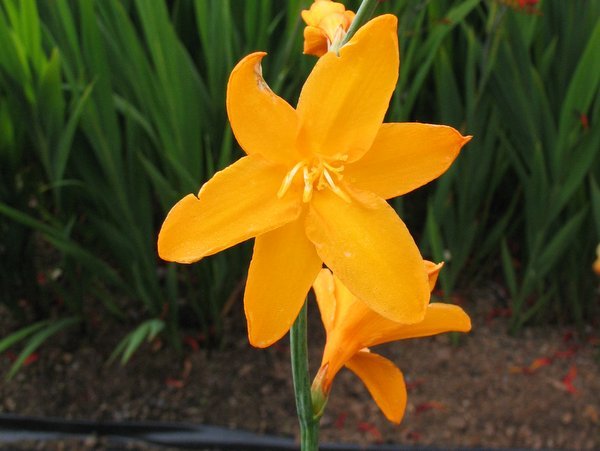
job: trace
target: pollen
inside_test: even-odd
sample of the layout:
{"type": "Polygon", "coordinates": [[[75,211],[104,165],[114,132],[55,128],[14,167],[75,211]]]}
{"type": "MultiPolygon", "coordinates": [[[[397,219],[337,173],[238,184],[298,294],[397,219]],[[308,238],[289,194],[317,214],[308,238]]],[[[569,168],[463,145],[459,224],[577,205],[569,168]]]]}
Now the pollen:
{"type": "Polygon", "coordinates": [[[331,189],[334,193],[348,203],[352,202],[350,196],[344,191],[340,185],[343,175],[344,165],[338,162],[328,162],[322,159],[312,161],[300,161],[286,174],[276,196],[281,199],[287,192],[297,176],[301,173],[303,185],[302,200],[306,203],[310,201],[315,190],[331,189]]]}

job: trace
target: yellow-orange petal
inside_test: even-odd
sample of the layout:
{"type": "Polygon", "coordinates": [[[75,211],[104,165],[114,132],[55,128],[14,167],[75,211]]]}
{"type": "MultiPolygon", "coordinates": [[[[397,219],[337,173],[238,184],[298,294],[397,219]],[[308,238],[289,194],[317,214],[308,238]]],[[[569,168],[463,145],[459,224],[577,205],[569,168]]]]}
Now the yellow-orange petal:
{"type": "Polygon", "coordinates": [[[344,173],[346,180],[355,187],[373,192],[386,199],[407,193],[429,182],[444,173],[456,158],[460,150],[472,137],[465,137],[452,127],[419,123],[389,123],[381,126],[371,148],[361,160],[346,167],[344,173]]]}
{"type": "Polygon", "coordinates": [[[377,354],[362,351],[357,353],[354,357],[347,362],[346,366],[356,374],[363,382],[369,391],[373,398],[388,420],[396,424],[400,423],[404,415],[407,401],[407,393],[403,375],[401,371],[389,360],[377,354]]]}
{"type": "Polygon", "coordinates": [[[329,332],[332,328],[335,320],[336,306],[336,296],[334,280],[333,276],[330,270],[324,268],[321,269],[313,283],[313,287],[317,303],[320,311],[322,322],[326,331],[329,332]]]}
{"type": "Polygon", "coordinates": [[[355,17],[355,13],[354,12],[350,10],[345,10],[347,11],[344,11],[345,20],[347,24],[347,28],[349,28],[351,24],[355,17]]]}
{"type": "MultiPolygon", "coordinates": [[[[338,278],[334,276],[329,268],[322,268],[313,284],[315,295],[325,330],[328,332],[336,326],[339,321],[346,326],[345,329],[351,329],[354,325],[359,323],[361,318],[368,313],[373,314],[372,310],[355,296],[342,284],[338,278]]],[[[353,349],[349,352],[354,353],[365,346],[360,344],[355,350],[352,345],[344,346],[353,349]]]]}
{"type": "Polygon", "coordinates": [[[307,219],[307,236],[315,245],[317,252],[323,261],[352,293],[378,313],[394,321],[405,323],[419,322],[425,314],[425,307],[430,295],[427,274],[424,268],[423,260],[415,243],[409,232],[394,210],[382,199],[370,193],[363,193],[362,198],[368,201],[368,206],[355,200],[349,203],[340,198],[330,190],[316,191],[311,202],[307,219]]]}
{"type": "Polygon", "coordinates": [[[317,56],[319,57],[325,54],[328,50],[328,46],[327,37],[324,32],[319,28],[312,26],[306,26],[303,33],[304,35],[304,40],[303,53],[305,54],[317,56]]]}
{"type": "Polygon", "coordinates": [[[330,383],[331,380],[348,359],[361,349],[402,339],[428,336],[451,331],[466,332],[470,329],[470,320],[464,311],[459,307],[447,304],[431,304],[427,307],[424,322],[411,325],[402,324],[388,319],[378,314],[369,308],[361,301],[350,293],[337,277],[332,276],[334,284],[335,309],[334,323],[327,335],[326,345],[323,353],[322,366],[327,365],[326,384],[330,383]]]}
{"type": "MultiPolygon", "coordinates": [[[[332,293],[333,302],[329,302],[330,307],[333,303],[332,323],[330,328],[327,332],[326,344],[323,353],[322,366],[327,365],[327,370],[324,376],[324,383],[327,388],[337,373],[350,358],[362,349],[369,346],[369,341],[374,333],[378,337],[379,331],[378,323],[385,325],[391,321],[378,314],[351,293],[348,289],[329,269],[325,268],[321,272],[319,276],[332,282],[328,288],[332,293]]],[[[322,301],[321,297],[323,293],[315,289],[315,294],[323,317],[322,301]]]]}
{"type": "Polygon", "coordinates": [[[183,263],[191,263],[258,235],[277,228],[294,220],[300,215],[302,204],[298,201],[299,195],[278,198],[277,193],[286,170],[270,163],[259,156],[249,156],[243,158],[216,174],[201,188],[198,197],[191,194],[179,201],[168,214],[162,226],[158,239],[158,254],[165,260],[183,263]]]}
{"type": "Polygon", "coordinates": [[[322,268],[313,285],[323,324],[327,332],[327,338],[322,361],[322,365],[328,365],[323,377],[327,389],[333,378],[348,359],[361,349],[367,346],[363,330],[370,330],[368,325],[379,319],[384,319],[352,294],[328,268],[322,268]]]}
{"type": "Polygon", "coordinates": [[[300,158],[295,146],[298,122],[296,112],[285,100],[274,94],[262,77],[261,60],[267,54],[263,52],[255,52],[242,59],[233,70],[230,76],[227,88],[227,98],[226,102],[228,115],[234,135],[242,148],[248,155],[259,154],[270,161],[288,165],[297,162],[300,158]]]}
{"type": "Polygon", "coordinates": [[[429,283],[430,291],[433,291],[435,287],[439,274],[439,273],[444,265],[444,262],[439,262],[441,263],[436,264],[430,261],[424,260],[425,267],[428,275],[428,279],[429,283]]]}
{"type": "Polygon", "coordinates": [[[382,321],[379,326],[380,332],[376,338],[369,341],[367,346],[372,346],[398,340],[425,337],[448,332],[469,332],[471,329],[471,322],[469,317],[463,309],[456,305],[441,303],[432,303],[428,305],[423,321],[415,324],[405,325],[394,324],[389,320],[385,325],[382,321]]]}
{"type": "Polygon", "coordinates": [[[312,153],[332,159],[342,159],[345,155],[349,162],[358,159],[370,148],[382,122],[397,80],[399,67],[399,60],[397,36],[397,18],[392,15],[382,15],[365,24],[341,50],[339,56],[332,52],[328,52],[319,59],[304,86],[300,96],[297,109],[300,125],[298,140],[300,146],[312,153]]]}
{"type": "Polygon", "coordinates": [[[431,336],[447,332],[468,332],[471,327],[469,316],[459,307],[451,304],[435,303],[428,305],[423,321],[415,324],[401,324],[386,318],[368,309],[359,301],[342,306],[336,291],[337,312],[341,313],[336,318],[337,324],[344,324],[343,329],[333,328],[332,332],[328,334],[322,361],[323,365],[328,364],[332,378],[348,358],[362,348],[374,346],[398,340],[431,336]]]}
{"type": "Polygon", "coordinates": [[[309,9],[301,11],[301,16],[305,23],[310,26],[319,26],[323,19],[332,14],[339,13],[344,13],[345,9],[344,3],[334,2],[330,0],[315,0],[311,5],[309,9]]]}
{"type": "Polygon", "coordinates": [[[244,297],[244,304],[248,327],[249,340],[252,345],[260,348],[269,346],[281,338],[289,330],[302,306],[309,290],[322,265],[321,261],[315,252],[314,245],[306,238],[303,220],[298,219],[284,226],[256,237],[253,256],[250,266],[244,297]]]}

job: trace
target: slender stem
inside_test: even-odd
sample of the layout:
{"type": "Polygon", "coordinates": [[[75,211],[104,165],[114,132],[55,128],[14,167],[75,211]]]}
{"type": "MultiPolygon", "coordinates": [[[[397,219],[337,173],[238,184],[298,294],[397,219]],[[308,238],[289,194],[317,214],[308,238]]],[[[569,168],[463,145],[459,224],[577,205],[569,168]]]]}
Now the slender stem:
{"type": "Polygon", "coordinates": [[[363,0],[348,30],[346,35],[342,41],[340,47],[347,43],[360,27],[369,20],[372,16],[378,4],[379,0],[363,0]]]}
{"type": "Polygon", "coordinates": [[[290,346],[293,381],[296,403],[298,417],[300,425],[301,439],[301,451],[318,451],[318,443],[319,420],[314,418],[312,407],[310,380],[308,365],[307,338],[307,326],[306,301],[299,314],[290,331],[290,346]]]}
{"type": "MultiPolygon", "coordinates": [[[[320,411],[317,417],[313,412],[310,378],[308,366],[306,301],[290,331],[290,347],[293,381],[297,411],[300,426],[302,451],[318,451],[318,442],[320,411]]],[[[362,25],[368,21],[374,13],[378,0],[363,0],[343,40],[331,51],[336,51],[350,39],[362,25]]]]}

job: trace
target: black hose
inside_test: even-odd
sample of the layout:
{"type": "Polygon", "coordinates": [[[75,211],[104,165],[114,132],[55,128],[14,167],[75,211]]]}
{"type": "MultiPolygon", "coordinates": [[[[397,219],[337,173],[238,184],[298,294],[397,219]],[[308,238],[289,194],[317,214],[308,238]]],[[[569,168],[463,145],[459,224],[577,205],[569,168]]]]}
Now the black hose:
{"type": "Polygon", "coordinates": [[[296,450],[293,440],[212,426],[155,422],[147,421],[143,422],[70,420],[58,418],[43,418],[5,414],[0,414],[0,444],[13,443],[26,440],[49,441],[71,438],[102,437],[117,443],[122,443],[133,440],[171,447],[215,449],[280,450],[296,450]]]}
{"type": "MultiPolygon", "coordinates": [[[[299,446],[293,439],[259,434],[220,427],[185,423],[169,423],[146,421],[133,422],[125,421],[106,421],[72,420],[57,418],[46,418],[5,414],[0,414],[0,446],[25,441],[34,441],[47,442],[68,439],[85,439],[91,437],[100,437],[115,445],[123,445],[135,441],[177,448],[213,450],[261,450],[270,451],[298,450],[299,446]]],[[[440,448],[414,446],[382,445],[363,446],[342,444],[325,444],[320,445],[320,450],[355,451],[378,451],[435,450],[440,448]]],[[[461,448],[475,451],[478,448],[461,448]]],[[[456,450],[460,448],[452,447],[456,450]]]]}

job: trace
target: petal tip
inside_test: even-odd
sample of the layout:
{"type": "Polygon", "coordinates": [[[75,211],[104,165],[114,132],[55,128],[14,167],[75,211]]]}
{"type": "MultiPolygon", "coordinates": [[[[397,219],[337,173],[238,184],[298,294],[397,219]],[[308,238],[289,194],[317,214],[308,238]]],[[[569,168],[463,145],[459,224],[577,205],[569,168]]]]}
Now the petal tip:
{"type": "Polygon", "coordinates": [[[268,347],[272,345],[276,340],[272,341],[264,340],[259,340],[258,338],[254,337],[248,332],[249,343],[254,347],[256,348],[263,349],[268,347]]]}
{"type": "Polygon", "coordinates": [[[193,263],[202,259],[206,255],[190,252],[181,236],[181,229],[185,222],[191,206],[193,210],[199,200],[195,195],[190,193],[175,204],[168,213],[160,229],[157,240],[157,251],[158,255],[161,259],[166,261],[187,264],[193,263]]]}
{"type": "Polygon", "coordinates": [[[464,333],[469,332],[472,330],[472,324],[471,320],[469,316],[465,314],[466,316],[466,321],[464,333]]]}
{"type": "Polygon", "coordinates": [[[257,51],[248,55],[241,60],[239,64],[240,64],[247,60],[260,60],[267,55],[267,52],[263,51],[257,51]]]}
{"type": "Polygon", "coordinates": [[[396,16],[391,14],[383,14],[372,19],[364,25],[357,31],[355,35],[351,40],[352,41],[356,38],[360,37],[362,34],[367,33],[370,28],[374,27],[389,28],[389,31],[393,33],[397,39],[397,34],[398,20],[396,16]]]}
{"type": "Polygon", "coordinates": [[[265,333],[261,334],[257,329],[252,326],[251,316],[246,311],[247,319],[247,324],[248,338],[250,345],[256,348],[263,349],[268,347],[278,341],[282,337],[267,336],[265,333]]]}
{"type": "MultiPolygon", "coordinates": [[[[262,51],[257,51],[246,56],[236,64],[231,73],[229,78],[228,89],[232,87],[232,83],[238,76],[243,75],[245,70],[253,69],[256,75],[258,75],[262,80],[262,70],[260,65],[262,60],[267,54],[266,52],[262,51]]],[[[226,99],[229,100],[229,95],[226,99]]]]}
{"type": "Polygon", "coordinates": [[[398,20],[399,19],[395,16],[397,15],[389,14],[383,14],[373,18],[368,22],[366,23],[371,23],[373,24],[380,23],[380,22],[394,28],[397,28],[398,20]]]}
{"type": "Polygon", "coordinates": [[[386,418],[392,423],[398,425],[401,423],[404,416],[405,411],[403,408],[402,412],[396,412],[392,415],[386,415],[386,418]]]}
{"type": "MultiPolygon", "coordinates": [[[[369,306],[382,316],[394,322],[406,325],[416,324],[423,321],[427,312],[427,306],[429,303],[429,297],[427,297],[427,302],[420,301],[418,305],[414,305],[410,308],[405,308],[393,311],[387,310],[385,311],[379,310],[374,306],[369,306]]],[[[429,282],[427,286],[429,287],[429,282]]]]}

